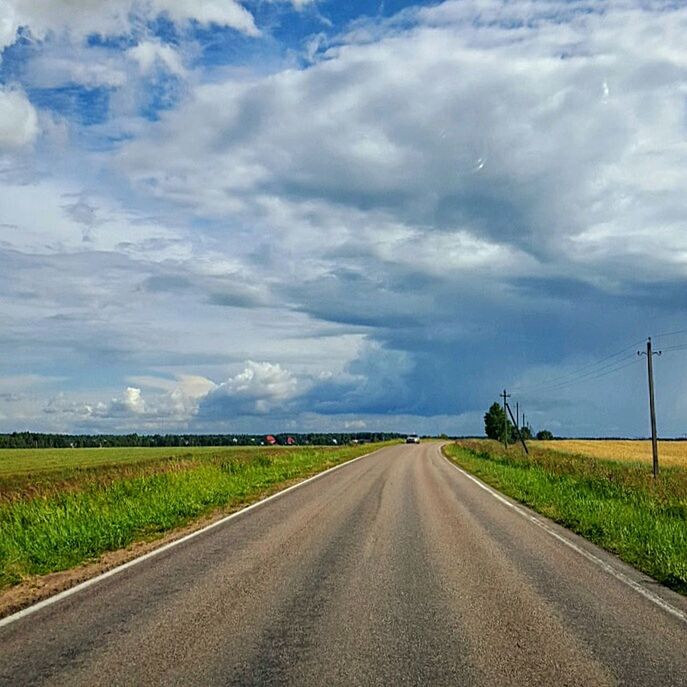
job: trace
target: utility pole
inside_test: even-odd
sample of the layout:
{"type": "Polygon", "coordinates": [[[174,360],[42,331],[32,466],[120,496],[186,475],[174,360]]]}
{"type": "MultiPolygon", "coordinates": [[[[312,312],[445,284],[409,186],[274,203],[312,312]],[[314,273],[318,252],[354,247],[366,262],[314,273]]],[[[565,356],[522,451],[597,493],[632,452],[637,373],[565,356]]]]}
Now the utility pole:
{"type": "MultiPolygon", "coordinates": [[[[516,433],[518,437],[521,442],[526,454],[529,455],[529,452],[525,441],[523,437],[517,424],[515,424],[516,433]]],[[[513,422],[515,422],[515,418],[514,418],[511,410],[509,404],[506,404],[507,409],[513,422]]]]}
{"type": "Polygon", "coordinates": [[[647,345],[646,352],[638,351],[638,355],[647,355],[647,364],[649,395],[650,416],[652,439],[653,473],[655,479],[659,473],[658,444],[656,422],[654,391],[653,364],[653,355],[661,356],[661,351],[654,352],[652,349],[652,342],[650,336],[647,341],[647,345]]]}
{"type": "Polygon", "coordinates": [[[503,400],[504,426],[504,448],[507,449],[508,445],[508,408],[507,400],[511,395],[507,393],[505,388],[502,394],[503,400]]]}
{"type": "MultiPolygon", "coordinates": [[[[520,419],[519,412],[519,402],[516,402],[516,416],[515,414],[516,422],[516,427],[520,428],[520,422],[519,417],[520,419]]],[[[523,417],[524,419],[524,415],[523,413],[523,417]]]]}

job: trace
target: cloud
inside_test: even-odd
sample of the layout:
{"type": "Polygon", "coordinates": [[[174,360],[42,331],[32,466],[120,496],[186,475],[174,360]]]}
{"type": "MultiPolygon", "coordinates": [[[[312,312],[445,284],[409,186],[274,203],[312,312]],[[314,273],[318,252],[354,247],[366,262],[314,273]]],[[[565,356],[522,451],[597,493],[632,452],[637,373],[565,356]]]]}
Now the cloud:
{"type": "Polygon", "coordinates": [[[43,178],[30,184],[17,181],[0,179],[0,189],[4,195],[11,196],[14,201],[2,208],[2,221],[6,224],[21,227],[21,232],[0,232],[6,246],[27,253],[74,253],[85,249],[130,254],[134,252],[140,258],[146,251],[151,259],[162,260],[188,256],[188,244],[177,228],[124,207],[115,200],[106,197],[96,188],[84,191],[84,187],[66,179],[43,178]],[[88,241],[84,241],[84,229],[88,229],[88,241]]]}
{"type": "Polygon", "coordinates": [[[195,375],[180,375],[176,380],[159,377],[136,377],[131,380],[154,392],[144,395],[140,387],[129,386],[109,401],[96,400],[85,398],[79,400],[62,392],[52,397],[44,404],[43,411],[54,427],[73,426],[76,422],[80,431],[98,432],[107,431],[152,431],[162,423],[184,430],[198,411],[198,401],[217,386],[208,379],[195,375]]]}
{"type": "Polygon", "coordinates": [[[58,50],[55,46],[30,60],[26,67],[24,77],[26,84],[33,88],[48,89],[77,84],[90,89],[99,87],[120,88],[126,84],[127,74],[120,64],[121,60],[92,48],[88,49],[60,45],[58,50]]]}
{"type": "MultiPolygon", "coordinates": [[[[49,416],[58,417],[62,420],[66,419],[68,423],[73,424],[74,421],[81,422],[89,421],[95,414],[103,413],[107,406],[103,402],[94,406],[71,398],[61,392],[48,400],[42,410],[45,415],[49,416]]],[[[65,426],[58,420],[57,425],[65,426]]]]}
{"type": "Polygon", "coordinates": [[[6,394],[9,393],[22,393],[28,388],[44,386],[53,386],[57,383],[65,380],[61,377],[52,377],[34,374],[22,374],[6,377],[0,377],[0,393],[6,394]]]}
{"type": "Polygon", "coordinates": [[[15,150],[33,143],[39,134],[38,116],[35,109],[22,91],[0,86],[0,152],[15,150]]]}
{"type": "Polygon", "coordinates": [[[403,352],[385,350],[375,344],[368,344],[362,348],[358,356],[339,371],[314,373],[305,369],[296,372],[277,363],[246,361],[242,370],[218,384],[201,375],[180,374],[173,378],[154,375],[139,375],[128,378],[131,384],[109,401],[97,400],[97,396],[78,400],[61,392],[44,403],[43,413],[55,420],[77,421],[91,432],[116,428],[124,430],[128,427],[149,428],[163,421],[169,426],[198,430],[203,428],[222,427],[228,430],[249,417],[267,417],[286,426],[296,418],[337,416],[341,418],[341,428],[361,428],[367,424],[355,414],[384,415],[408,412],[413,405],[407,382],[412,363],[403,352]]]}
{"type": "Polygon", "coordinates": [[[235,0],[181,0],[153,0],[153,6],[158,12],[167,14],[175,22],[194,20],[206,25],[213,24],[233,28],[252,36],[256,36],[260,33],[256,27],[252,15],[235,0]]]}
{"type": "MultiPolygon", "coordinates": [[[[419,246],[418,266],[427,269],[451,245],[457,269],[505,262],[517,271],[538,272],[543,261],[552,272],[570,275],[610,286],[628,278],[654,279],[683,273],[687,244],[680,227],[685,208],[680,189],[686,167],[681,93],[686,71],[674,26],[687,26],[687,10],[652,12],[633,6],[578,18],[570,3],[548,3],[542,10],[492,0],[486,3],[449,3],[415,14],[411,32],[381,25],[374,42],[346,42],[330,49],[319,63],[300,71],[290,70],[251,81],[215,83],[199,86],[184,105],[123,150],[121,166],[135,184],[159,198],[166,198],[204,216],[254,218],[255,230],[284,236],[292,251],[308,253],[312,235],[304,226],[314,212],[339,221],[333,241],[383,249],[386,227],[394,225],[419,246]],[[646,260],[647,246],[659,236],[660,254],[646,260]],[[650,33],[667,37],[667,44],[641,38],[650,33]],[[536,14],[531,26],[516,23],[530,13],[536,14]],[[638,81],[638,71],[652,76],[638,81]]],[[[399,249],[379,257],[403,258],[402,241],[395,241],[399,249]]]]}
{"type": "Polygon", "coordinates": [[[92,34],[105,35],[125,35],[131,33],[137,22],[154,20],[162,14],[178,25],[193,21],[206,25],[213,24],[234,29],[251,36],[260,35],[252,16],[241,4],[232,0],[112,0],[104,5],[98,0],[48,0],[38,3],[28,0],[11,0],[0,7],[0,49],[12,44],[16,39],[18,29],[22,27],[28,28],[33,36],[41,40],[52,32],[59,33],[66,32],[78,40],[92,34]]]}
{"type": "Polygon", "coordinates": [[[204,416],[236,413],[241,415],[250,414],[265,414],[276,409],[297,396],[299,389],[299,382],[293,374],[276,363],[248,361],[244,370],[212,390],[201,403],[200,413],[204,416]]]}
{"type": "Polygon", "coordinates": [[[53,422],[79,422],[81,428],[90,431],[124,430],[128,428],[149,429],[163,422],[181,429],[188,428],[198,418],[200,422],[233,420],[226,413],[264,415],[298,396],[300,392],[298,381],[294,375],[277,364],[247,362],[244,370],[219,385],[200,375],[181,374],[176,379],[154,376],[135,376],[130,379],[141,386],[129,386],[108,402],[89,399],[77,400],[61,392],[47,401],[43,408],[44,415],[51,417],[53,422]],[[140,387],[148,389],[145,397],[140,387]]]}
{"type": "Polygon", "coordinates": [[[315,5],[319,0],[268,0],[271,4],[290,5],[296,10],[299,11],[310,5],[315,5]]]}
{"type": "Polygon", "coordinates": [[[121,394],[107,402],[101,402],[91,403],[78,401],[70,398],[62,392],[50,399],[43,409],[44,413],[50,416],[66,417],[72,421],[76,420],[82,423],[92,422],[106,428],[108,424],[102,424],[104,420],[118,419],[129,420],[133,417],[143,417],[146,413],[146,404],[141,394],[141,390],[133,387],[127,387],[121,394]]]}
{"type": "Polygon", "coordinates": [[[163,391],[147,399],[145,411],[151,424],[159,421],[177,423],[183,426],[188,426],[198,412],[200,401],[218,387],[215,383],[204,377],[199,375],[179,374],[175,380],[165,378],[146,376],[133,377],[131,381],[149,389],[155,389],[163,391]]]}
{"type": "Polygon", "coordinates": [[[158,41],[143,41],[134,47],[128,50],[126,54],[137,63],[142,73],[146,74],[152,71],[157,65],[161,65],[171,73],[180,76],[185,76],[185,71],[179,55],[171,46],[163,44],[158,41]]]}
{"type": "Polygon", "coordinates": [[[344,421],[344,428],[354,431],[364,431],[367,427],[367,423],[363,420],[352,420],[348,421],[344,421]]]}
{"type": "Polygon", "coordinates": [[[313,386],[300,400],[301,411],[311,411],[323,416],[345,416],[357,414],[391,416],[415,412],[414,391],[410,384],[409,373],[413,365],[411,358],[405,351],[375,350],[371,356],[369,350],[347,365],[344,374],[334,376],[329,379],[323,379],[313,386]]]}
{"type": "Polygon", "coordinates": [[[305,7],[309,5],[315,4],[318,0],[287,0],[292,4],[294,8],[300,11],[305,7]]]}
{"type": "Polygon", "coordinates": [[[106,416],[119,415],[125,415],[134,414],[141,415],[146,413],[145,402],[141,394],[141,390],[134,387],[127,387],[120,397],[112,400],[107,408],[102,410],[101,413],[106,416]]]}
{"type": "Polygon", "coordinates": [[[185,374],[179,376],[178,380],[179,386],[177,387],[181,393],[191,398],[199,398],[206,395],[218,385],[202,376],[185,374]]]}

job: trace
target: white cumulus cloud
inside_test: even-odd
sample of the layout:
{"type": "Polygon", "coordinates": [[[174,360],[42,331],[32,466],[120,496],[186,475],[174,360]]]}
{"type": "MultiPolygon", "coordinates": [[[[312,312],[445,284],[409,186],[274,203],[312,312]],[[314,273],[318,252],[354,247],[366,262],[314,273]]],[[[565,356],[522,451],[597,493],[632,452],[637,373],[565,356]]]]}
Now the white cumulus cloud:
{"type": "Polygon", "coordinates": [[[31,143],[35,140],[39,133],[38,117],[36,111],[23,92],[19,90],[0,87],[0,151],[18,149],[31,143]]]}
{"type": "Polygon", "coordinates": [[[216,24],[233,28],[250,35],[258,35],[259,32],[255,25],[252,15],[235,0],[152,0],[152,4],[158,13],[167,13],[174,22],[184,22],[192,19],[204,24],[216,24]]]}
{"type": "Polygon", "coordinates": [[[0,5],[0,50],[16,41],[17,31],[20,27],[27,27],[36,38],[43,39],[51,32],[66,33],[77,39],[93,34],[109,35],[128,34],[139,19],[149,20],[164,14],[175,23],[180,24],[193,20],[205,25],[214,24],[235,29],[252,36],[258,36],[259,32],[251,14],[237,0],[109,0],[105,3],[100,0],[45,0],[39,3],[32,0],[7,0],[0,5]]]}
{"type": "Polygon", "coordinates": [[[144,414],[146,410],[145,403],[139,388],[131,387],[127,387],[120,397],[112,400],[108,408],[102,412],[104,415],[133,414],[144,414]]]}
{"type": "Polygon", "coordinates": [[[170,73],[181,76],[185,75],[185,70],[178,52],[173,48],[158,41],[144,41],[127,51],[127,55],[137,63],[142,73],[147,73],[153,70],[158,64],[164,66],[170,73]]]}
{"type": "Polygon", "coordinates": [[[276,408],[295,397],[300,389],[298,379],[289,371],[277,363],[248,361],[244,370],[220,385],[208,394],[203,405],[206,413],[210,407],[220,412],[238,411],[243,414],[250,413],[264,414],[276,408]]]}

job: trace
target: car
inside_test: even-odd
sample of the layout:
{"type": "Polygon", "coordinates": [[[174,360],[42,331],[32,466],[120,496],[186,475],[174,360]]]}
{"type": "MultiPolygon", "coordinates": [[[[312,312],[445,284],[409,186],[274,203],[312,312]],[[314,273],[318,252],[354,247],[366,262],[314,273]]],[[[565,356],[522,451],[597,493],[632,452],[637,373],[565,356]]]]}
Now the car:
{"type": "Polygon", "coordinates": [[[420,443],[420,439],[418,435],[416,434],[412,434],[407,436],[406,440],[406,444],[418,444],[420,443]]]}

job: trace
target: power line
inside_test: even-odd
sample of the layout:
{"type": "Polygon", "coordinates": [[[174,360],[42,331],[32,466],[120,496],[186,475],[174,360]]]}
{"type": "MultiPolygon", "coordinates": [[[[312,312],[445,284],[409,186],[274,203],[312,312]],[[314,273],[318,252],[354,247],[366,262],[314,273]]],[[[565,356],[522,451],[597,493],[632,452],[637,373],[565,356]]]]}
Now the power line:
{"type": "Polygon", "coordinates": [[[662,351],[665,352],[681,350],[683,350],[687,349],[687,344],[678,344],[680,345],[676,345],[662,348],[662,351]]]}
{"type": "MultiPolygon", "coordinates": [[[[516,388],[514,391],[528,393],[554,390],[578,383],[580,381],[591,381],[628,367],[633,363],[634,357],[626,358],[619,360],[615,360],[605,365],[591,369],[583,374],[575,376],[571,373],[567,376],[558,377],[561,381],[555,383],[555,378],[539,386],[531,387],[524,387],[516,388]]],[[[687,350],[687,343],[662,348],[662,352],[672,352],[676,351],[687,350]]],[[[612,357],[617,357],[621,352],[597,361],[597,365],[612,357]]]]}
{"type": "MultiPolygon", "coordinates": [[[[554,378],[537,386],[516,388],[515,391],[529,394],[535,392],[548,391],[568,386],[586,380],[590,381],[597,378],[613,372],[617,369],[621,369],[628,366],[635,361],[634,353],[631,355],[627,353],[628,348],[624,350],[625,357],[619,360],[614,360],[598,367],[603,360],[598,361],[595,368],[590,369],[582,374],[572,375],[572,373],[558,378],[554,378]],[[554,381],[557,379],[561,381],[554,381]]],[[[603,359],[608,361],[609,357],[603,359]]]]}
{"type": "MultiPolygon", "coordinates": [[[[536,393],[556,390],[572,386],[583,381],[592,381],[606,376],[615,372],[626,368],[635,363],[635,356],[616,361],[597,370],[593,370],[575,378],[535,389],[536,393]]],[[[523,393],[529,394],[534,393],[528,390],[523,393]]]]}
{"type": "MultiPolygon", "coordinates": [[[[535,392],[550,392],[572,386],[581,382],[590,382],[621,371],[636,364],[636,359],[634,355],[628,357],[628,351],[638,344],[633,344],[599,360],[589,363],[572,371],[536,385],[520,387],[516,387],[515,392],[520,393],[531,394],[535,392]]],[[[682,351],[687,349],[687,344],[684,340],[659,350],[654,350],[651,336],[646,341],[646,351],[636,351],[638,356],[647,355],[647,369],[653,462],[653,476],[657,479],[659,472],[658,439],[654,387],[653,356],[659,356],[664,352],[682,351]]],[[[502,395],[504,410],[508,412],[517,430],[526,452],[527,448],[518,428],[518,419],[514,417],[507,401],[508,395],[505,389],[502,395]]],[[[657,335],[664,337],[687,334],[687,329],[664,333],[657,335]]],[[[507,448],[507,427],[504,427],[506,436],[504,442],[507,448]]]]}
{"type": "Polygon", "coordinates": [[[633,357],[619,361],[614,362],[611,366],[590,372],[577,378],[551,386],[545,388],[541,391],[552,391],[574,385],[582,381],[593,381],[611,374],[636,364],[636,359],[633,355],[633,357]]]}
{"type": "Polygon", "coordinates": [[[681,330],[675,330],[677,331],[659,333],[652,338],[656,339],[662,337],[672,336],[675,335],[687,333],[687,329],[683,329],[681,330]]]}
{"type": "MultiPolygon", "coordinates": [[[[590,379],[596,379],[596,373],[603,373],[598,376],[606,376],[606,370],[609,374],[617,370],[609,368],[624,361],[615,359],[626,354],[631,350],[634,351],[636,346],[644,343],[646,339],[641,339],[624,348],[595,361],[590,362],[566,373],[530,385],[516,386],[513,390],[517,393],[531,393],[556,389],[564,387],[582,380],[590,379]]],[[[687,334],[687,328],[660,333],[652,338],[675,336],[681,334],[687,334]]],[[[665,352],[687,350],[687,343],[662,348],[665,352]]],[[[629,363],[618,368],[629,367],[629,363]]]]}
{"type": "Polygon", "coordinates": [[[603,369],[608,366],[597,367],[598,366],[619,356],[628,353],[628,351],[635,351],[637,345],[644,343],[644,339],[641,339],[612,354],[606,356],[598,360],[586,364],[567,373],[562,374],[544,381],[537,384],[516,387],[514,390],[520,392],[526,392],[537,391],[549,386],[565,381],[569,378],[576,378],[579,373],[588,371],[592,373],[603,369]]]}

